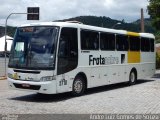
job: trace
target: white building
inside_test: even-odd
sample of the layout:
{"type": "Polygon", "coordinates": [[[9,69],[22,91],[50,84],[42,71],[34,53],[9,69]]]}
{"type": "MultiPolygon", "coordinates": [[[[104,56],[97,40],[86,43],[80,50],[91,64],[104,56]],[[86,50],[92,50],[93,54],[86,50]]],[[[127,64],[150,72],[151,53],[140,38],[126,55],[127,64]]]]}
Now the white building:
{"type": "MultiPolygon", "coordinates": [[[[4,79],[5,77],[4,76],[6,75],[5,70],[5,59],[3,54],[1,57],[0,55],[0,80],[1,78],[4,79]]],[[[5,50],[5,36],[4,36],[0,38],[0,52],[4,52],[5,50]]],[[[13,39],[12,37],[8,36],[6,36],[7,40],[6,38],[7,46],[7,51],[10,51],[13,39]]],[[[7,69],[8,59],[8,58],[6,58],[6,67],[7,69]]]]}
{"type": "MultiPolygon", "coordinates": [[[[6,36],[7,47],[7,51],[10,51],[13,39],[12,37],[8,36],[6,36]]],[[[4,36],[0,38],[0,51],[5,51],[5,36],[4,36]]]]}

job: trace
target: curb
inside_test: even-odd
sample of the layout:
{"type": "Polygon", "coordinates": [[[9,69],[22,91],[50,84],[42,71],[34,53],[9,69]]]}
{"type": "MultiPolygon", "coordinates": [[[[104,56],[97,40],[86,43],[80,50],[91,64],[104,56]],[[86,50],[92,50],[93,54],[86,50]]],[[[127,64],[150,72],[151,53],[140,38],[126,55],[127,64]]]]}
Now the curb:
{"type": "Polygon", "coordinates": [[[2,76],[1,78],[0,76],[0,80],[6,80],[8,78],[6,76],[2,76]]]}

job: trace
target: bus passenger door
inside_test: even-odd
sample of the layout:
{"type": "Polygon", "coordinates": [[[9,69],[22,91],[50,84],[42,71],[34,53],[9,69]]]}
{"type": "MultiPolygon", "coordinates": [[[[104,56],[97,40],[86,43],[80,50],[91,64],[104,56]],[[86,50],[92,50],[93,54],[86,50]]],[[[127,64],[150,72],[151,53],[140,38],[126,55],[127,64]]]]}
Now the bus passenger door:
{"type": "Polygon", "coordinates": [[[67,92],[72,83],[70,80],[69,75],[66,73],[70,72],[76,68],[78,64],[78,45],[77,40],[78,42],[77,33],[77,29],[75,28],[66,28],[66,27],[61,29],[61,33],[59,42],[58,55],[57,72],[57,91],[58,93],[63,92],[67,92]]]}

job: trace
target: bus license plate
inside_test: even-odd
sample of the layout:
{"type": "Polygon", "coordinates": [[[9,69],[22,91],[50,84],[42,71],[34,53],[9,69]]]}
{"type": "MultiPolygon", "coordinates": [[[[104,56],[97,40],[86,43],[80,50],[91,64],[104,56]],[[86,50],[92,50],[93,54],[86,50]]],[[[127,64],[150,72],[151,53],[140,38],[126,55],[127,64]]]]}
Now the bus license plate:
{"type": "Polygon", "coordinates": [[[22,87],[29,88],[30,88],[30,85],[28,84],[22,84],[22,87]]]}

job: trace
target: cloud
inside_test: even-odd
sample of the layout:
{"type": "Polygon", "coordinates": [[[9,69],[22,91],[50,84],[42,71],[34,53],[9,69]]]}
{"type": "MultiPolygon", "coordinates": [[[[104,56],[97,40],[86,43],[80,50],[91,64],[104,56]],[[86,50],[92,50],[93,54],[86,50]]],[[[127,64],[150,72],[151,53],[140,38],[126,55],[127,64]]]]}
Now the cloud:
{"type": "MultiPolygon", "coordinates": [[[[23,13],[27,11],[27,7],[32,7],[37,6],[35,7],[40,7],[40,21],[51,21],[61,19],[84,15],[91,15],[102,16],[111,17],[111,18],[120,20],[124,19],[129,22],[136,20],[140,18],[140,8],[144,8],[145,17],[149,17],[146,12],[146,8],[148,4],[148,0],[131,0],[133,1],[127,0],[1,0],[0,15],[0,25],[4,24],[6,18],[10,13],[15,12],[23,12],[23,13]]],[[[23,23],[32,22],[34,21],[27,21],[26,19],[26,15],[12,15],[8,21],[8,24],[13,25],[18,25],[23,23]]]]}

